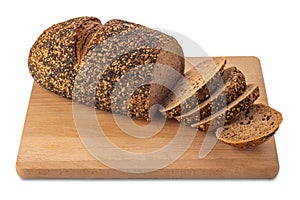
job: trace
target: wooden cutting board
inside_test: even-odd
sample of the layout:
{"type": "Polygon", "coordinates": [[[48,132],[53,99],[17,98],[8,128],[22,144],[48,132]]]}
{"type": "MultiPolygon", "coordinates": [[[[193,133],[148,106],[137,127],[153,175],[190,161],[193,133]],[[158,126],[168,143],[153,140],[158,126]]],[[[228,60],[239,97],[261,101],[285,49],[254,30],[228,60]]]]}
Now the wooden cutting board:
{"type": "MultiPolygon", "coordinates": [[[[276,176],[279,170],[279,166],[274,138],[255,148],[247,150],[238,149],[219,142],[214,147],[210,153],[203,159],[199,159],[199,151],[205,136],[203,133],[198,132],[192,143],[180,158],[166,167],[152,172],[142,173],[133,173],[123,172],[109,167],[103,164],[88,152],[82,143],[77,133],[73,117],[71,101],[58,96],[42,88],[36,84],[33,84],[32,91],[25,122],[16,165],[17,171],[20,177],[25,178],[272,178],[276,176]]],[[[159,133],[152,137],[145,139],[136,138],[123,133],[114,122],[111,114],[103,111],[96,111],[97,119],[101,121],[101,125],[108,139],[117,146],[131,152],[145,152],[154,151],[161,148],[173,139],[178,128],[178,123],[174,120],[167,120],[165,126],[159,133]]],[[[255,83],[259,85],[261,95],[257,102],[268,104],[260,62],[256,57],[228,57],[228,66],[235,66],[246,74],[247,83],[255,83]]],[[[186,58],[191,62],[195,64],[199,62],[200,58],[186,58]]],[[[122,160],[123,158],[119,156],[120,161],[131,162],[130,160],[122,160]]],[[[143,121],[137,121],[138,124],[143,124],[143,121]]],[[[87,109],[91,109],[86,106],[82,106],[87,109]]]]}

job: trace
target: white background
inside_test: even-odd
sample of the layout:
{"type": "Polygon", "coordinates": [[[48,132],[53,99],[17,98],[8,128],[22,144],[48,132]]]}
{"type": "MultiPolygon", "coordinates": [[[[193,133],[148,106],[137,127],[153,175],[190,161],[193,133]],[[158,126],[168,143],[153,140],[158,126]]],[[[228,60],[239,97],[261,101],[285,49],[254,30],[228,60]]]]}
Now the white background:
{"type": "Polygon", "coordinates": [[[114,2],[110,0],[90,2],[86,0],[65,2],[61,0],[57,1],[1,1],[0,10],[1,19],[0,42],[1,69],[0,76],[1,97],[0,102],[1,129],[0,149],[0,199],[24,198],[22,199],[64,199],[96,198],[165,199],[178,199],[195,197],[200,198],[214,198],[249,199],[278,197],[283,198],[293,195],[298,196],[299,164],[298,144],[299,139],[298,126],[299,120],[298,95],[300,59],[300,30],[300,8],[295,1],[263,1],[259,0],[245,1],[194,1],[182,0],[177,2],[173,1],[154,0],[126,1],[114,2]],[[266,86],[270,105],[282,112],[284,120],[276,135],[276,139],[280,165],[280,172],[275,180],[118,180],[71,180],[67,181],[55,180],[21,180],[15,171],[15,163],[32,84],[32,79],[27,70],[27,58],[30,47],[42,31],[52,24],[72,18],[85,15],[98,17],[104,22],[113,18],[119,18],[143,24],[150,27],[167,29],[176,31],[186,35],[201,45],[210,56],[227,55],[255,55],[261,59],[266,86]]]}

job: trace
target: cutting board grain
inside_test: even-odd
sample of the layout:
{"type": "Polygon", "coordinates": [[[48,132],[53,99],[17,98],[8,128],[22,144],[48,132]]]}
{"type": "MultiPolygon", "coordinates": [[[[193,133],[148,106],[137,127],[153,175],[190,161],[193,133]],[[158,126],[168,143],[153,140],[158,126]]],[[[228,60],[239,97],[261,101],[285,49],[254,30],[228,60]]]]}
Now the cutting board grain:
{"type": "MultiPolygon", "coordinates": [[[[198,158],[200,148],[203,142],[205,135],[201,133],[197,134],[188,150],[177,160],[166,167],[156,171],[145,173],[132,173],[122,172],[108,167],[97,160],[87,151],[81,142],[75,127],[72,111],[72,102],[56,95],[42,88],[36,84],[33,85],[32,91],[18,154],[16,165],[16,170],[20,177],[25,178],[273,178],[278,174],[279,166],[274,137],[265,143],[255,148],[247,150],[238,149],[219,142],[214,147],[212,151],[203,159],[198,158]]],[[[97,116],[103,123],[104,128],[108,132],[107,137],[109,137],[113,143],[129,151],[138,152],[147,152],[160,148],[172,139],[178,127],[178,123],[173,120],[168,120],[160,133],[151,138],[145,139],[138,139],[122,133],[120,129],[112,122],[111,114],[103,111],[96,111],[97,116]]],[[[268,104],[260,62],[256,57],[228,57],[228,62],[227,66],[235,66],[242,70],[246,76],[248,83],[254,83],[259,84],[261,95],[257,102],[268,104]]],[[[191,63],[195,63],[199,62],[200,58],[187,58],[191,63]]],[[[144,123],[140,121],[137,123],[144,123]]]]}

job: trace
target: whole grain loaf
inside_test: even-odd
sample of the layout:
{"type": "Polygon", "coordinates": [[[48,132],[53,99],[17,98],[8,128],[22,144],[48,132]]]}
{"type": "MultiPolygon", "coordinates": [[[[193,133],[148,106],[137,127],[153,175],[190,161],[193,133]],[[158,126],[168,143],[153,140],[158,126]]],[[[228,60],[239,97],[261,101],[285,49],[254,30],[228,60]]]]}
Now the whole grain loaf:
{"type": "Polygon", "coordinates": [[[79,17],[53,25],[40,35],[30,50],[28,60],[29,71],[36,82],[45,88],[59,95],[99,109],[145,119],[150,121],[150,108],[156,104],[163,104],[164,108],[159,110],[169,118],[174,118],[202,131],[217,130],[217,136],[219,140],[233,146],[246,148],[258,145],[266,141],[274,134],[282,120],[281,113],[263,104],[252,105],[259,96],[259,89],[257,85],[253,84],[246,85],[245,75],[235,67],[224,69],[226,64],[226,57],[203,58],[199,64],[192,67],[184,74],[185,66],[183,51],[177,40],[170,36],[142,25],[117,19],[111,20],[102,25],[99,19],[92,17],[79,17]]]}
{"type": "Polygon", "coordinates": [[[160,102],[168,93],[184,70],[184,58],[182,49],[176,40],[172,37],[141,25],[121,20],[112,20],[103,25],[98,19],[89,17],[82,17],[73,19],[54,25],[48,29],[40,36],[32,47],[29,56],[29,70],[36,82],[43,86],[49,90],[63,96],[88,105],[94,106],[99,109],[117,113],[128,114],[131,116],[150,119],[149,110],[152,105],[160,102]],[[129,90],[132,85],[128,87],[124,85],[133,82],[137,85],[136,90],[129,90]],[[174,76],[168,76],[172,70],[176,72],[174,76]],[[139,82],[136,76],[138,74],[143,77],[139,82]],[[114,90],[115,87],[123,88],[123,90],[114,90]],[[125,76],[129,72],[133,72],[131,76],[125,76]],[[156,82],[163,82],[164,84],[156,84],[156,82]],[[129,97],[124,100],[123,97],[129,97]]]}

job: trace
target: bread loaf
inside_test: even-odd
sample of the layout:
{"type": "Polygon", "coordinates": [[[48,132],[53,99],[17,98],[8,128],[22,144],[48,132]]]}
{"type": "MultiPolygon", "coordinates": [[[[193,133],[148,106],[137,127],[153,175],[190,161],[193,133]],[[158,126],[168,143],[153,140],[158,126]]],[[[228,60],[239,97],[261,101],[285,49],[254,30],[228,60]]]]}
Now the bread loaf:
{"type": "Polygon", "coordinates": [[[173,37],[141,25],[117,19],[108,21],[104,25],[95,17],[79,17],[53,25],[42,33],[30,49],[28,61],[29,72],[37,83],[50,91],[67,98],[71,98],[76,101],[106,111],[124,114],[133,117],[150,120],[150,107],[155,104],[162,104],[166,107],[160,110],[169,118],[174,118],[202,131],[210,129],[218,129],[218,139],[233,146],[246,148],[260,144],[272,136],[278,128],[282,120],[281,114],[272,108],[261,104],[252,105],[259,96],[259,87],[253,84],[246,85],[246,80],[241,71],[234,67],[224,70],[226,63],[226,57],[205,58],[196,66],[192,67],[184,75],[184,55],[181,47],[173,37]],[[223,131],[219,128],[225,124],[223,131]]]}
{"type": "Polygon", "coordinates": [[[225,143],[236,147],[245,148],[253,147],[258,145],[268,140],[272,136],[274,135],[279,126],[282,121],[282,117],[281,113],[275,110],[268,106],[261,104],[257,104],[250,107],[249,110],[235,119],[230,124],[223,127],[222,131],[217,131],[217,136],[219,140],[225,143]]]}
{"type": "Polygon", "coordinates": [[[144,26],[121,20],[112,20],[103,25],[95,18],[83,17],[66,21],[53,26],[48,29],[40,36],[31,49],[29,56],[29,70],[36,81],[49,90],[54,92],[60,95],[88,105],[94,106],[99,109],[124,114],[149,120],[149,109],[153,104],[160,103],[165,97],[169,91],[168,88],[172,87],[177,80],[176,76],[168,76],[171,68],[179,74],[183,74],[184,68],[184,59],[183,52],[180,46],[174,38],[155,30],[150,29],[144,26]],[[119,87],[124,89],[119,91],[113,89],[119,82],[123,84],[132,83],[127,87],[123,85],[119,87]],[[119,81],[130,71],[135,75],[129,76],[124,82],[119,81]],[[154,83],[158,81],[163,81],[168,87],[154,83]],[[135,84],[137,88],[133,91],[129,90],[135,84]],[[137,75],[142,76],[139,80],[137,75]],[[126,100],[121,97],[128,97],[126,100]],[[160,80],[163,76],[165,80],[160,80]],[[57,55],[63,55],[59,58],[57,55]]]}

